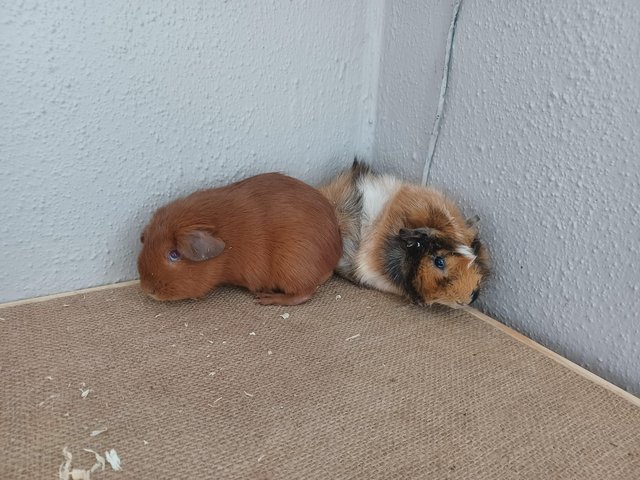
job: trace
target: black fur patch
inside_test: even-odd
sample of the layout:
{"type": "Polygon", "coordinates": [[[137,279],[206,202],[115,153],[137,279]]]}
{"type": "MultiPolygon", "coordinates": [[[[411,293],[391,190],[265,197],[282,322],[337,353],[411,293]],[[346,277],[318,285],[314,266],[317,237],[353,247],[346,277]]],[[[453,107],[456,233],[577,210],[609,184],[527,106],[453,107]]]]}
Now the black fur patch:
{"type": "Polygon", "coordinates": [[[402,287],[405,280],[404,270],[405,250],[401,244],[402,240],[397,237],[388,237],[386,240],[383,253],[384,257],[384,272],[395,285],[402,287]]]}
{"type": "Polygon", "coordinates": [[[485,259],[484,252],[484,247],[481,241],[476,236],[471,244],[471,248],[474,254],[477,258],[475,262],[480,272],[483,276],[488,275],[490,272],[489,266],[485,259]]]}
{"type": "Polygon", "coordinates": [[[420,303],[424,300],[415,287],[414,284],[423,255],[420,249],[415,248],[407,249],[404,241],[396,235],[387,238],[384,249],[384,267],[385,273],[392,282],[401,289],[410,299],[413,303],[420,303]]]}
{"type": "Polygon", "coordinates": [[[369,170],[367,165],[358,161],[356,157],[353,163],[351,171],[351,186],[348,197],[340,204],[336,206],[340,214],[352,222],[353,230],[351,229],[347,232],[343,232],[343,254],[340,263],[336,268],[336,272],[340,275],[358,284],[358,279],[356,276],[356,256],[359,249],[361,240],[360,236],[362,209],[363,203],[362,194],[357,187],[357,181],[362,176],[368,174],[369,170]]]}
{"type": "Polygon", "coordinates": [[[449,286],[453,281],[453,278],[448,277],[444,277],[438,278],[436,281],[437,286],[441,288],[445,288],[449,286]]]}
{"type": "Polygon", "coordinates": [[[475,237],[472,242],[471,244],[471,248],[473,251],[474,255],[479,255],[482,245],[478,237],[475,237]]]}
{"type": "Polygon", "coordinates": [[[470,302],[469,303],[469,304],[473,304],[475,302],[479,295],[480,290],[477,287],[472,293],[470,302]]]}
{"type": "MultiPolygon", "coordinates": [[[[420,252],[422,256],[427,255],[435,256],[439,253],[445,251],[449,253],[455,253],[456,244],[449,239],[440,237],[436,234],[417,233],[416,237],[411,237],[412,243],[417,240],[419,247],[414,247],[420,252]]],[[[413,231],[419,232],[422,229],[414,229],[413,231]]],[[[404,248],[410,249],[409,244],[404,248]]]]}
{"type": "Polygon", "coordinates": [[[359,179],[363,176],[368,175],[375,175],[375,172],[373,172],[369,165],[355,157],[351,169],[351,182],[355,185],[359,179]]]}

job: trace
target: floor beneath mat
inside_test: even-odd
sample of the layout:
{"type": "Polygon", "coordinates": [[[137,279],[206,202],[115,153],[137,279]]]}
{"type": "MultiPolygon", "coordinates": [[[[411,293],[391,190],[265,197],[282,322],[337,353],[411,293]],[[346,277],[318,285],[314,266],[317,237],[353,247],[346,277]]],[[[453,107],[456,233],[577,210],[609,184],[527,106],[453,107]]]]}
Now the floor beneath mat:
{"type": "Polygon", "coordinates": [[[91,468],[96,457],[82,449],[116,450],[122,462],[122,472],[96,471],[91,478],[337,479],[463,478],[468,479],[640,479],[640,409],[464,311],[410,306],[399,298],[356,287],[339,279],[322,286],[312,301],[298,307],[264,307],[255,305],[249,293],[235,289],[220,289],[204,301],[161,304],[144,297],[135,285],[0,309],[0,479],[58,478],[64,446],[73,454],[72,468],[91,468]]]}

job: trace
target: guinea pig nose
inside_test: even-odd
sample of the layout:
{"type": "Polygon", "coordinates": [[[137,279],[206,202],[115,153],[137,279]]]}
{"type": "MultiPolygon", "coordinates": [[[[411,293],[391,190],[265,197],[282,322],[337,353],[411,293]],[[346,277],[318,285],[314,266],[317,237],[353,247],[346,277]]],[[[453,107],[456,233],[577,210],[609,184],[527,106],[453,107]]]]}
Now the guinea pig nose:
{"type": "Polygon", "coordinates": [[[471,304],[477,300],[479,293],[479,289],[477,289],[473,291],[471,295],[471,299],[469,303],[470,304],[471,304]]]}

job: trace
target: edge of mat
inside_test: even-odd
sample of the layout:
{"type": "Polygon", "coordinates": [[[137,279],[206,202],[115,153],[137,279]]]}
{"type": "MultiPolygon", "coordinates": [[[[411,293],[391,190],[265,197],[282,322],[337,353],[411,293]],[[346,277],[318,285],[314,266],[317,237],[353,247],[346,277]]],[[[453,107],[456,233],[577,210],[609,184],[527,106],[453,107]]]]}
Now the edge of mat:
{"type": "Polygon", "coordinates": [[[522,343],[581,376],[607,390],[623,398],[638,407],[640,407],[640,398],[613,384],[547,348],[498,321],[471,307],[463,307],[465,311],[473,316],[499,330],[514,339],[522,343]]]}
{"type": "Polygon", "coordinates": [[[34,303],[38,303],[55,299],[62,298],[99,291],[130,286],[139,284],[139,280],[132,280],[113,284],[110,284],[82,289],[43,296],[2,303],[0,303],[0,309],[34,303]]]}

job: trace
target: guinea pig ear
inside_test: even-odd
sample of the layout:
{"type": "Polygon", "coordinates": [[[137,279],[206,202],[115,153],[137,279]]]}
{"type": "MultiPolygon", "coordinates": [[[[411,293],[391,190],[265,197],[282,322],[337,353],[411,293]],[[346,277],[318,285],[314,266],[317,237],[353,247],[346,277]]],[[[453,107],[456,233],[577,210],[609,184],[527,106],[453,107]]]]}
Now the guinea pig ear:
{"type": "Polygon", "coordinates": [[[399,232],[398,237],[404,242],[405,246],[409,248],[417,245],[420,240],[424,240],[432,236],[433,236],[433,229],[426,227],[410,229],[401,228],[399,232]]]}
{"type": "Polygon", "coordinates": [[[224,241],[205,230],[199,229],[194,229],[178,235],[177,240],[177,249],[183,257],[193,261],[204,261],[215,257],[222,253],[225,247],[224,241]]]}
{"type": "Polygon", "coordinates": [[[466,225],[471,228],[476,227],[476,225],[480,222],[480,218],[478,215],[474,215],[474,216],[467,219],[466,221],[466,225]]]}

